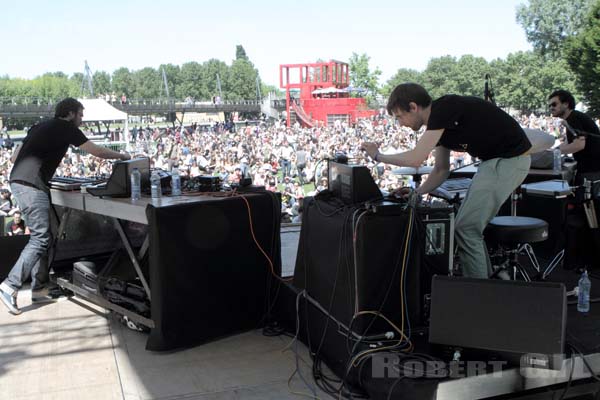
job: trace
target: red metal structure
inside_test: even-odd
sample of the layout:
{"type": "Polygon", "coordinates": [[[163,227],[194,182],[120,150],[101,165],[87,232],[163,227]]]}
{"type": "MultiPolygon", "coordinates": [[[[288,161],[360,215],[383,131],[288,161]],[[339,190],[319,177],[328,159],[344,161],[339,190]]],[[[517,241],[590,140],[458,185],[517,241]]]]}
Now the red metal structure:
{"type": "Polygon", "coordinates": [[[364,98],[351,98],[349,90],[349,67],[347,63],[332,60],[327,62],[300,64],[290,64],[280,65],[280,87],[286,91],[287,126],[290,126],[290,111],[294,111],[303,126],[332,125],[337,119],[351,123],[362,117],[369,117],[376,114],[377,110],[369,110],[364,98]],[[298,97],[292,97],[290,91],[299,92],[298,97]]]}

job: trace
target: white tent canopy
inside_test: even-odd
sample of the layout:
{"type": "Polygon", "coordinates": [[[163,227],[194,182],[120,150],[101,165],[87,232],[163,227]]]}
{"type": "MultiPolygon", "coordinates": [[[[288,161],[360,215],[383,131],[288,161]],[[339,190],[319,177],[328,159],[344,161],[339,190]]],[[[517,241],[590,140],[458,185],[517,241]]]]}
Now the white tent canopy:
{"type": "Polygon", "coordinates": [[[313,91],[312,90],[312,94],[324,94],[341,93],[345,93],[348,91],[344,89],[340,89],[333,87],[328,87],[326,88],[317,89],[313,91]]]}
{"type": "Polygon", "coordinates": [[[129,146],[128,114],[117,109],[102,99],[78,99],[84,107],[84,113],[83,122],[97,122],[120,121],[124,121],[124,137],[126,144],[128,150],[129,146]]]}
{"type": "Polygon", "coordinates": [[[119,110],[109,104],[105,100],[99,99],[78,99],[84,105],[84,113],[83,122],[108,121],[127,120],[127,113],[119,110]]]}

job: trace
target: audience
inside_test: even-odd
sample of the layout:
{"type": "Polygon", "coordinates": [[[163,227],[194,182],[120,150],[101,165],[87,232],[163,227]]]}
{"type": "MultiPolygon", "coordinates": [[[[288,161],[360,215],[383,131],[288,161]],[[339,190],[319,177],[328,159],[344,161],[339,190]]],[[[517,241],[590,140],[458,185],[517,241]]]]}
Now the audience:
{"type": "MultiPolygon", "coordinates": [[[[412,148],[419,133],[404,127],[400,127],[387,117],[381,115],[376,118],[362,119],[355,124],[339,121],[330,127],[301,128],[298,124],[288,128],[281,120],[270,124],[263,122],[255,126],[248,125],[238,128],[231,122],[203,126],[197,124],[182,128],[134,127],[130,131],[132,154],[150,156],[152,167],[169,171],[177,164],[181,176],[218,175],[227,184],[237,184],[242,177],[251,177],[254,184],[265,186],[266,190],[282,192],[282,213],[285,221],[300,221],[303,198],[325,189],[327,185],[327,160],[342,152],[353,162],[364,164],[372,171],[375,181],[382,190],[391,191],[399,187],[412,184],[412,177],[395,174],[392,166],[375,162],[365,158],[359,146],[365,140],[381,143],[382,152],[394,153],[412,148]]],[[[76,177],[107,175],[111,172],[111,163],[88,155],[80,154],[72,149],[65,156],[57,171],[57,175],[76,177]]],[[[11,200],[8,184],[13,146],[3,146],[0,150],[0,215],[13,215],[17,209],[11,200]]],[[[565,129],[551,117],[532,115],[517,116],[521,126],[545,130],[559,138],[565,129]]],[[[468,154],[451,152],[451,169],[472,163],[468,154]]],[[[107,137],[115,136],[114,132],[108,132],[107,137]]],[[[428,159],[427,164],[432,165],[434,159],[428,159]]]]}

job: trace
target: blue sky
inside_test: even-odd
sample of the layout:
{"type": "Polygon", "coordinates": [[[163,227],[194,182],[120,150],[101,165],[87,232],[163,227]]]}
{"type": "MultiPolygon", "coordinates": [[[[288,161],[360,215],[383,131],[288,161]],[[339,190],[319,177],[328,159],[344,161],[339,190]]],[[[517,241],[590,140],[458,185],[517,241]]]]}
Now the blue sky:
{"type": "Polygon", "coordinates": [[[92,2],[83,0],[21,1],[3,2],[0,29],[0,74],[31,79],[46,72],[61,71],[70,74],[83,71],[86,59],[93,71],[112,71],[123,66],[134,70],[149,66],[156,68],[163,63],[181,64],[190,61],[202,62],[214,58],[230,63],[235,57],[235,46],[240,43],[259,71],[263,82],[278,85],[279,64],[314,62],[318,59],[347,61],[354,52],[370,56],[370,68],[380,67],[382,84],[400,68],[424,69],[431,58],[446,55],[458,56],[471,54],[491,60],[517,51],[530,49],[522,29],[515,21],[516,6],[526,0],[403,1],[305,0],[298,2],[263,0],[246,1],[212,0],[208,2],[185,0],[174,1],[102,0],[92,2]]]}

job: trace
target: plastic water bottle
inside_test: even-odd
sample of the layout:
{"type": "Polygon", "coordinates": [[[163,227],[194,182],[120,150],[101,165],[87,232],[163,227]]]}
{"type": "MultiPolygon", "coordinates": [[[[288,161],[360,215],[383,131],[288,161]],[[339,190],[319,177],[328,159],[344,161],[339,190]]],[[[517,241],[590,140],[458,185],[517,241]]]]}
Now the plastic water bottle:
{"type": "Polygon", "coordinates": [[[171,172],[171,194],[174,196],[178,196],[182,194],[181,189],[181,181],[179,173],[177,166],[174,166],[171,172]]]}
{"type": "Polygon", "coordinates": [[[154,170],[151,175],[150,179],[151,191],[151,197],[154,198],[159,198],[162,196],[161,179],[159,173],[158,175],[158,171],[154,170]]]}
{"type": "Polygon", "coordinates": [[[587,271],[584,271],[578,283],[579,290],[577,308],[579,312],[585,313],[589,312],[590,306],[590,298],[591,282],[589,279],[587,271]]]}
{"type": "Polygon", "coordinates": [[[134,200],[139,200],[141,197],[141,174],[138,168],[134,168],[131,174],[131,200],[136,201],[134,200]]]}
{"type": "Polygon", "coordinates": [[[561,151],[558,147],[553,150],[553,172],[556,173],[561,173],[562,169],[561,155],[561,151]]]}

